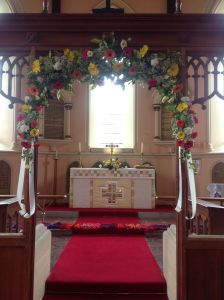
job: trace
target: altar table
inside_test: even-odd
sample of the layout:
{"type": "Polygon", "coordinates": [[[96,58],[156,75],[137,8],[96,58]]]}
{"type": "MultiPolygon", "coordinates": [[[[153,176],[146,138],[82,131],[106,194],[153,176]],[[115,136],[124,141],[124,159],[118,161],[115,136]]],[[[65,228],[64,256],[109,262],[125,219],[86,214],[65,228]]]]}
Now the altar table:
{"type": "Polygon", "coordinates": [[[70,207],[89,208],[155,208],[155,203],[156,192],[155,187],[155,169],[122,168],[115,171],[102,168],[70,168],[70,194],[69,203],[70,207]]]}

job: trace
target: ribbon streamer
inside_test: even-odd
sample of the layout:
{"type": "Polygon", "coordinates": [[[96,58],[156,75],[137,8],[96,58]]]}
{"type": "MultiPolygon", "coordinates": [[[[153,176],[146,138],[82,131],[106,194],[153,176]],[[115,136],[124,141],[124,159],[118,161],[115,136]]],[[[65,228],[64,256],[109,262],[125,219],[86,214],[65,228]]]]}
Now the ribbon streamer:
{"type": "MultiPolygon", "coordinates": [[[[196,198],[196,194],[195,181],[194,172],[193,168],[189,167],[192,165],[192,157],[191,152],[189,158],[186,159],[187,163],[188,178],[190,191],[192,207],[192,214],[190,218],[186,217],[187,220],[192,219],[195,217],[196,213],[196,205],[197,201],[196,198]]],[[[182,197],[182,178],[181,159],[181,149],[182,148],[178,147],[178,159],[179,179],[179,192],[177,204],[175,209],[178,213],[179,212],[182,210],[182,204],[183,200],[182,197]]]]}
{"type": "MultiPolygon", "coordinates": [[[[16,197],[21,209],[19,212],[21,216],[22,216],[25,218],[30,218],[35,212],[35,201],[34,182],[34,167],[32,163],[29,170],[29,200],[30,212],[28,213],[25,206],[22,202],[23,196],[24,181],[25,171],[25,160],[21,158],[21,162],[20,169],[18,184],[17,188],[17,192],[16,197]]],[[[33,153],[33,148],[31,150],[33,153]]]]}

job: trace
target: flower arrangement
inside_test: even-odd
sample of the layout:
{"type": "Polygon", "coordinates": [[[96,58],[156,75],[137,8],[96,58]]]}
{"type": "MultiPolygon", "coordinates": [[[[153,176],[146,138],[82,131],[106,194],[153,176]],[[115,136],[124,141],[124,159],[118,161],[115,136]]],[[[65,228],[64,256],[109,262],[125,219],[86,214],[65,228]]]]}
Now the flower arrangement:
{"type": "MultiPolygon", "coordinates": [[[[22,141],[21,144],[23,148],[22,155],[27,160],[27,167],[32,159],[32,155],[30,149],[33,144],[37,146],[39,137],[38,123],[39,113],[43,107],[47,107],[50,99],[56,93],[59,99],[61,90],[71,90],[73,82],[76,81],[89,83],[92,87],[104,85],[105,79],[110,79],[111,81],[124,87],[125,82],[135,83],[140,82],[145,85],[150,89],[155,88],[158,92],[161,98],[161,103],[177,103],[179,98],[181,87],[179,76],[179,69],[182,64],[181,55],[178,51],[156,53],[150,50],[149,45],[144,45],[139,49],[132,48],[129,44],[131,40],[130,38],[117,40],[113,32],[109,34],[103,34],[102,38],[96,38],[91,41],[98,46],[77,50],[64,49],[62,53],[58,52],[37,58],[32,58],[31,70],[28,74],[28,91],[17,117],[17,132],[22,141]]],[[[178,133],[178,140],[182,141],[178,133]]]]}
{"type": "Polygon", "coordinates": [[[106,168],[110,170],[116,170],[120,168],[128,168],[129,166],[127,162],[126,161],[122,162],[117,158],[113,158],[111,159],[110,159],[106,161],[105,161],[100,165],[98,166],[101,168],[106,168]]]}
{"type": "Polygon", "coordinates": [[[197,120],[196,112],[192,109],[192,105],[191,100],[189,97],[183,97],[185,96],[181,97],[179,102],[174,105],[172,105],[170,111],[172,111],[172,119],[171,124],[172,132],[176,139],[176,145],[180,147],[181,147],[181,153],[182,159],[185,159],[189,157],[190,151],[190,150],[193,146],[194,140],[197,136],[197,132],[194,129],[196,123],[198,123],[198,118],[197,120]]]}

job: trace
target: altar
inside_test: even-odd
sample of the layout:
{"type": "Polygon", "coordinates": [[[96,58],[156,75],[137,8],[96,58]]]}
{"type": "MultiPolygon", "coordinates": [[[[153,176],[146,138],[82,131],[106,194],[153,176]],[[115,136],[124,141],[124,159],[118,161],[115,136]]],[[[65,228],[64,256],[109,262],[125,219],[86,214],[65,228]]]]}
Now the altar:
{"type": "Polygon", "coordinates": [[[146,169],[126,168],[114,170],[111,170],[103,168],[70,168],[70,190],[69,205],[70,207],[85,208],[144,208],[146,209],[155,207],[155,199],[156,195],[155,184],[155,169],[146,169]]]}

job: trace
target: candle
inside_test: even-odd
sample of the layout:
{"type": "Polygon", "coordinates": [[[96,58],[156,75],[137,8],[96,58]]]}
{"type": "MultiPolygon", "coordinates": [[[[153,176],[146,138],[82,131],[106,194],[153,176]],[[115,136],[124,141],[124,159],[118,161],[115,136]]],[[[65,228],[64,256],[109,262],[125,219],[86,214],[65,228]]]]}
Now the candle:
{"type": "Polygon", "coordinates": [[[141,153],[143,153],[143,151],[144,147],[143,142],[141,142],[141,153]]]}
{"type": "Polygon", "coordinates": [[[78,143],[79,153],[81,153],[81,142],[78,143]]]}

